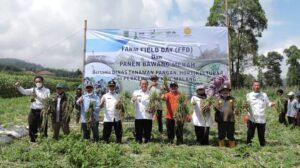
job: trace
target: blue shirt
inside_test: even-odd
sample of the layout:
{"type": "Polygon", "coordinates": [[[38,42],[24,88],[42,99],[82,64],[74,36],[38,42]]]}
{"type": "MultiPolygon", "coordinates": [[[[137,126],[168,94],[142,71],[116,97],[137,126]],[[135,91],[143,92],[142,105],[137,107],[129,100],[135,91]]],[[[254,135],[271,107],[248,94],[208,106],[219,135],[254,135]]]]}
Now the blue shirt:
{"type": "Polygon", "coordinates": [[[81,106],[80,117],[80,122],[83,123],[87,123],[86,114],[89,108],[90,104],[90,103],[94,102],[95,104],[95,106],[93,110],[93,115],[96,122],[99,122],[99,118],[100,104],[100,98],[95,94],[90,94],[92,95],[86,94],[83,95],[83,96],[78,99],[76,103],[81,106]],[[79,104],[79,102],[82,98],[83,100],[83,104],[79,104]]]}

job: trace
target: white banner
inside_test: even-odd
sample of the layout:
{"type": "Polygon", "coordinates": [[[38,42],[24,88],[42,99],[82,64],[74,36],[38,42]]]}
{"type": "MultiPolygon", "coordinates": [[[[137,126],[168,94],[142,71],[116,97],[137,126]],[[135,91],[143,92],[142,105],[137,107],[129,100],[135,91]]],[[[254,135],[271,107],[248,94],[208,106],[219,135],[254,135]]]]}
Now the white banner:
{"type": "Polygon", "coordinates": [[[139,88],[139,80],[143,78],[149,79],[152,74],[156,74],[160,78],[159,82],[162,82],[162,78],[166,76],[172,81],[177,81],[181,91],[190,95],[195,91],[195,87],[200,84],[204,84],[207,88],[208,94],[214,94],[224,82],[229,82],[228,55],[228,32],[226,27],[176,27],[174,28],[160,28],[122,29],[107,29],[97,30],[91,29],[87,30],[85,62],[85,82],[91,82],[99,90],[105,91],[107,82],[113,78],[117,83],[118,90],[125,90],[132,91],[139,88]]]}

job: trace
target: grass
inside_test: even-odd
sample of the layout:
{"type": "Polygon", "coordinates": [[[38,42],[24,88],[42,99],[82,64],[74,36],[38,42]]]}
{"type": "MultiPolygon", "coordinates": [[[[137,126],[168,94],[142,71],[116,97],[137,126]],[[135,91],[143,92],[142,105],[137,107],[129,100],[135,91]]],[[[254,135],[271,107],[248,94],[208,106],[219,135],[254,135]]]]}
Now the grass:
{"type": "MultiPolygon", "coordinates": [[[[166,135],[159,135],[157,128],[157,123],[154,121],[153,130],[153,142],[146,144],[139,144],[135,143],[132,133],[133,129],[133,124],[127,123],[123,123],[123,144],[119,145],[114,143],[106,144],[102,142],[98,143],[93,143],[82,140],[79,130],[79,126],[72,122],[72,126],[77,126],[71,130],[70,136],[63,136],[58,142],[51,138],[45,139],[40,138],[38,144],[32,144],[28,143],[28,137],[14,140],[10,145],[0,145],[0,167],[173,167],[171,168],[180,167],[300,167],[300,128],[296,128],[286,127],[278,123],[278,118],[275,109],[269,108],[267,111],[267,128],[266,135],[267,145],[263,148],[259,146],[257,135],[255,135],[253,146],[249,147],[245,145],[247,127],[243,122],[241,117],[237,117],[236,128],[236,138],[238,142],[238,146],[233,149],[217,147],[217,136],[216,125],[211,129],[210,138],[211,146],[198,146],[195,142],[194,128],[190,122],[185,124],[184,138],[185,144],[177,146],[171,145],[166,143],[166,135]]],[[[28,97],[18,97],[20,98],[0,99],[0,123],[5,125],[14,124],[20,124],[27,125],[27,114],[29,110],[30,101],[28,97]]],[[[245,94],[248,90],[243,89],[234,91],[234,96],[240,100],[244,99],[245,94]]],[[[268,91],[271,100],[276,100],[271,89],[268,91]]],[[[133,116],[133,109],[130,108],[131,112],[127,116],[133,116]]],[[[114,141],[114,134],[112,134],[111,140],[114,141]]],[[[99,133],[102,135],[102,126],[99,133]]],[[[164,132],[166,130],[164,124],[164,132]]]]}

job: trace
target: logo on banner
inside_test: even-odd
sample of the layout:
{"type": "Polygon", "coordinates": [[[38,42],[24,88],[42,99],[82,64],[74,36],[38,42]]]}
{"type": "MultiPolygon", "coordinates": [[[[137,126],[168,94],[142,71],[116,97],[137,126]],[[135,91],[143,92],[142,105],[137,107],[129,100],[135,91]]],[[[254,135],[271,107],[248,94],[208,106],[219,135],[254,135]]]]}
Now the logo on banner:
{"type": "Polygon", "coordinates": [[[184,29],[184,34],[187,35],[191,35],[192,31],[191,28],[187,27],[185,28],[184,29]]]}

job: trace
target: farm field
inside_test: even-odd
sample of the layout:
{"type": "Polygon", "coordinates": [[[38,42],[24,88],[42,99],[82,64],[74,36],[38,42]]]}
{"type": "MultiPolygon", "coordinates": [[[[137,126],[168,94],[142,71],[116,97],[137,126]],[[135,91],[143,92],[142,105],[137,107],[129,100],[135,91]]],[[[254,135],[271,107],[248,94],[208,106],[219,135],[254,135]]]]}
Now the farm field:
{"type": "MultiPolygon", "coordinates": [[[[174,167],[277,167],[300,167],[300,132],[299,128],[286,127],[278,123],[277,114],[273,108],[267,109],[267,128],[266,135],[267,145],[263,148],[259,146],[257,136],[255,135],[253,146],[249,147],[245,144],[246,136],[246,126],[243,122],[242,117],[237,118],[236,127],[236,138],[238,143],[237,147],[233,149],[217,147],[217,138],[216,125],[211,129],[209,146],[200,146],[195,143],[195,136],[193,127],[191,123],[185,123],[184,140],[184,145],[171,145],[166,143],[165,126],[163,136],[158,133],[156,121],[154,122],[152,138],[153,142],[146,144],[135,144],[132,132],[134,126],[131,118],[134,114],[132,106],[123,125],[123,144],[119,145],[114,143],[106,144],[102,142],[96,143],[82,140],[79,127],[81,127],[72,120],[72,133],[68,136],[64,136],[58,141],[53,140],[50,133],[49,139],[39,138],[38,144],[30,144],[27,137],[15,140],[9,145],[0,144],[0,167],[174,167]]],[[[8,99],[0,98],[0,124],[6,126],[14,124],[23,125],[27,125],[27,116],[30,97],[18,97],[8,99]]],[[[234,96],[239,100],[243,100],[245,94],[250,90],[242,89],[233,91],[234,96]]],[[[270,89],[266,92],[270,95],[270,100],[275,100],[274,93],[274,89],[270,89]]],[[[102,127],[100,123],[100,135],[102,135],[102,127]]],[[[114,142],[114,133],[110,139],[114,142]]]]}

